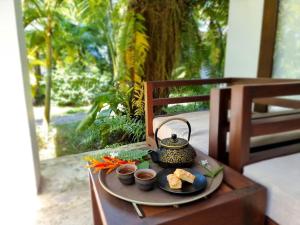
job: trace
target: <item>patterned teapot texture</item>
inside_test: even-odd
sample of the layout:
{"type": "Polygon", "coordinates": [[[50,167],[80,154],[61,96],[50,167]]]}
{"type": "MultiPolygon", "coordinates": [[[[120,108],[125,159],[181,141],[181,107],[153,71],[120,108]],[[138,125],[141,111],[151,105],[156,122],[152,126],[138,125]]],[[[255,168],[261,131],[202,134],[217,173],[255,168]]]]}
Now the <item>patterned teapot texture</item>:
{"type": "Polygon", "coordinates": [[[189,142],[191,134],[191,127],[190,123],[186,120],[182,118],[171,118],[161,123],[157,128],[155,132],[155,139],[157,147],[157,151],[151,151],[150,154],[153,162],[158,163],[160,166],[165,168],[170,167],[191,167],[194,163],[195,158],[196,154],[195,150],[189,145],[189,142]],[[173,120],[177,120],[182,121],[186,123],[188,127],[188,139],[178,138],[176,134],[172,134],[170,138],[166,138],[159,141],[158,138],[158,132],[161,127],[165,124],[173,120]]]}

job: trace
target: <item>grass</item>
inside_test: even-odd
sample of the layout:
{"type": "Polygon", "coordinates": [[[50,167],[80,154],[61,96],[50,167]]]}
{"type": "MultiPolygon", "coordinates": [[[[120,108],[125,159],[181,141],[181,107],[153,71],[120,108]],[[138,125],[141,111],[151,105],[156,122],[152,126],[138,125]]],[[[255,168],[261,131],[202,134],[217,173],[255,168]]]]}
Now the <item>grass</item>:
{"type": "Polygon", "coordinates": [[[65,114],[73,114],[77,113],[86,112],[87,111],[87,107],[86,106],[84,107],[78,107],[74,108],[76,107],[70,109],[65,112],[65,114]]]}

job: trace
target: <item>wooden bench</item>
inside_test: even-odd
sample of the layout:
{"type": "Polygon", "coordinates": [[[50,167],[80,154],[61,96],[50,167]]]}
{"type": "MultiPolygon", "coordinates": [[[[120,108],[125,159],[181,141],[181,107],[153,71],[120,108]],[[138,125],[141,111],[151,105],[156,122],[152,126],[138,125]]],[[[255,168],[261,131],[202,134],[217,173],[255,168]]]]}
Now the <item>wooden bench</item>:
{"type": "MultiPolygon", "coordinates": [[[[295,110],[277,113],[272,116],[252,116],[252,105],[255,100],[266,103],[265,99],[272,97],[294,95],[300,94],[300,82],[295,82],[291,83],[264,84],[248,85],[236,85],[231,88],[230,118],[229,139],[229,165],[236,170],[244,173],[244,175],[265,186],[268,192],[267,215],[270,219],[267,224],[279,224],[296,225],[300,224],[300,220],[298,214],[300,210],[300,195],[299,191],[300,187],[300,130],[298,133],[298,139],[281,144],[277,143],[259,151],[251,151],[250,145],[251,137],[262,135],[267,135],[300,129],[300,115],[299,110],[295,110]]],[[[300,108],[300,102],[295,100],[277,99],[266,102],[276,105],[292,108],[300,108]]]]}
{"type": "MultiPolygon", "coordinates": [[[[192,80],[161,81],[155,81],[145,82],[145,101],[146,123],[146,141],[149,146],[155,147],[153,121],[157,118],[154,112],[154,108],[157,106],[191,102],[211,102],[211,112],[213,109],[215,115],[214,119],[214,123],[210,123],[210,131],[212,139],[207,141],[209,146],[205,146],[206,150],[204,152],[208,155],[208,148],[216,149],[209,152],[211,156],[223,162],[225,162],[221,148],[218,146],[226,146],[227,141],[221,141],[225,139],[229,127],[227,120],[222,122],[218,120],[222,119],[227,112],[229,107],[230,91],[226,91],[226,89],[218,89],[223,93],[216,93],[212,92],[211,95],[204,95],[167,98],[159,98],[155,97],[155,91],[159,91],[160,88],[169,88],[189,86],[213,85],[217,87],[223,86],[228,87],[238,84],[259,83],[259,84],[268,83],[276,83],[278,82],[291,81],[286,79],[273,79],[261,78],[257,79],[253,78],[225,78],[221,79],[214,79],[192,80]],[[220,155],[217,151],[221,151],[220,155]]],[[[202,126],[196,123],[191,125],[193,127],[202,126]]],[[[206,137],[208,140],[208,126],[207,129],[206,137]]],[[[177,116],[184,116],[184,114],[180,114],[177,116]]],[[[275,101],[272,99],[268,99],[269,100],[275,101]]],[[[209,113],[207,112],[207,118],[209,113]]]]}

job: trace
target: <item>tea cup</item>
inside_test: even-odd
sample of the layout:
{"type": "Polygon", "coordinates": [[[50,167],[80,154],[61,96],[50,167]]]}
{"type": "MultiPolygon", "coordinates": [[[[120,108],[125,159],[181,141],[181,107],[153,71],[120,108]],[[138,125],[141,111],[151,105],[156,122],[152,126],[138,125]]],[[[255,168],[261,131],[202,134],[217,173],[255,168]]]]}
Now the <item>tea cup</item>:
{"type": "Polygon", "coordinates": [[[156,172],[152,169],[139,169],[135,171],[134,175],[135,181],[139,189],[143,190],[144,191],[148,191],[152,189],[153,189],[156,179],[156,172]]]}
{"type": "Polygon", "coordinates": [[[135,180],[134,178],[134,174],[137,169],[137,166],[133,164],[125,164],[120,166],[116,169],[116,173],[121,183],[127,185],[133,184],[135,180]]]}

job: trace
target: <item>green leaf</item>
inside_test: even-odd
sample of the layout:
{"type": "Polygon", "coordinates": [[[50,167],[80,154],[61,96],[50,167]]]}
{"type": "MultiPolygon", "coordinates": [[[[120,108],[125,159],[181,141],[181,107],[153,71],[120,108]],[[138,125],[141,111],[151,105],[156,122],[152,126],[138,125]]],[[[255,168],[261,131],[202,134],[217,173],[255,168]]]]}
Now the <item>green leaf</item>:
{"type": "Polygon", "coordinates": [[[150,165],[149,161],[144,161],[139,164],[138,163],[138,167],[137,165],[138,169],[148,169],[150,165]]]}
{"type": "Polygon", "coordinates": [[[211,171],[204,167],[208,172],[204,175],[211,178],[212,178],[216,177],[222,170],[223,172],[224,167],[222,166],[221,166],[216,169],[212,171],[211,171]]]}
{"type": "Polygon", "coordinates": [[[223,172],[224,167],[222,166],[220,166],[220,167],[213,171],[212,170],[213,175],[212,173],[213,177],[216,177],[222,170],[223,172]]]}
{"type": "Polygon", "coordinates": [[[77,132],[80,132],[86,129],[91,126],[93,122],[94,122],[98,112],[100,109],[98,104],[94,104],[90,111],[87,115],[80,123],[76,129],[77,132]]]}

